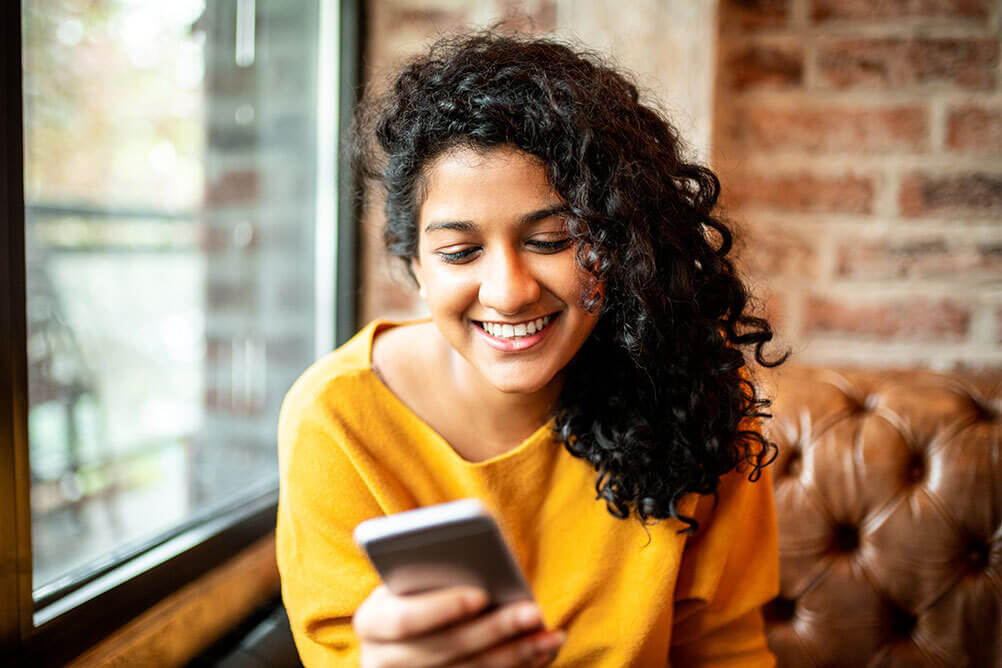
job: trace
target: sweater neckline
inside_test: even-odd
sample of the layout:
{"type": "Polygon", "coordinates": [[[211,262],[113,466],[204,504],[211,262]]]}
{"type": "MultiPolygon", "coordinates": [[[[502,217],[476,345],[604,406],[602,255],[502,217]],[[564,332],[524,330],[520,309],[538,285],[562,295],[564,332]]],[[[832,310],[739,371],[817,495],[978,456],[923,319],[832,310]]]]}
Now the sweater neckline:
{"type": "Polygon", "coordinates": [[[367,376],[394,408],[394,413],[401,416],[410,425],[425,436],[427,441],[457,465],[473,469],[484,469],[498,466],[527,457],[544,443],[552,440],[555,419],[551,417],[524,440],[512,449],[484,460],[472,461],[465,458],[436,430],[417,414],[385,384],[373,367],[372,360],[372,352],[375,338],[380,333],[396,327],[430,322],[431,318],[421,318],[407,321],[376,320],[371,323],[370,330],[365,338],[365,358],[367,376]]]}

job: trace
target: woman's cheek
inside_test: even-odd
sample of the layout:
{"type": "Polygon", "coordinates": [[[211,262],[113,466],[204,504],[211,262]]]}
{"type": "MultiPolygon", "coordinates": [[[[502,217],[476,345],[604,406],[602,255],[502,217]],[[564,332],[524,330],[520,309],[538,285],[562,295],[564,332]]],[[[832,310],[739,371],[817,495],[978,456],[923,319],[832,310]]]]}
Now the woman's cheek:
{"type": "MultiPolygon", "coordinates": [[[[438,305],[460,309],[464,309],[471,305],[476,300],[478,292],[478,285],[475,271],[465,270],[450,266],[440,269],[436,269],[431,277],[433,286],[429,286],[428,295],[438,305]]],[[[429,301],[429,306],[433,305],[429,301]]]]}

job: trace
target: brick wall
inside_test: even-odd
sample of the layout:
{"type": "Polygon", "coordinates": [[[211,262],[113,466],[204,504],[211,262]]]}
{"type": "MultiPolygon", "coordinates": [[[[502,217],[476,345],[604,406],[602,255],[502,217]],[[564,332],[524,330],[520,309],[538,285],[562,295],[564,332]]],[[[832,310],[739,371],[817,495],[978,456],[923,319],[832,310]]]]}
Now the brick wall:
{"type": "MultiPolygon", "coordinates": [[[[716,30],[715,2],[684,0],[590,0],[586,3],[562,0],[368,0],[369,23],[366,78],[375,85],[382,85],[398,68],[401,62],[444,33],[488,25],[504,18],[508,27],[538,33],[551,33],[609,54],[636,76],[645,99],[666,109],[684,134],[694,155],[708,157],[712,115],[714,42],[716,30]]],[[[425,312],[399,260],[390,261],[383,252],[381,203],[373,200],[368,207],[362,226],[361,322],[377,317],[412,318],[425,312]]]]}
{"type": "MultiPolygon", "coordinates": [[[[670,114],[699,157],[708,155],[723,179],[726,214],[742,228],[741,264],[768,313],[776,318],[781,339],[803,363],[946,368],[1002,367],[1002,101],[999,48],[1001,0],[730,0],[700,2],[643,0],[627,4],[598,0],[586,4],[557,0],[459,2],[455,0],[370,0],[369,80],[382,81],[401,60],[443,32],[487,23],[514,11],[526,29],[577,37],[585,44],[611,52],[670,114]]],[[[423,312],[401,268],[385,259],[380,241],[381,215],[376,201],[363,224],[363,320],[376,316],[409,317],[423,312]]]]}
{"type": "Polygon", "coordinates": [[[1002,111],[999,46],[1000,1],[991,0],[721,0],[713,158],[723,181],[728,216],[744,225],[746,241],[741,253],[746,272],[765,298],[764,309],[777,316],[781,335],[803,363],[879,366],[921,366],[942,369],[1002,367],[1002,111]]]}

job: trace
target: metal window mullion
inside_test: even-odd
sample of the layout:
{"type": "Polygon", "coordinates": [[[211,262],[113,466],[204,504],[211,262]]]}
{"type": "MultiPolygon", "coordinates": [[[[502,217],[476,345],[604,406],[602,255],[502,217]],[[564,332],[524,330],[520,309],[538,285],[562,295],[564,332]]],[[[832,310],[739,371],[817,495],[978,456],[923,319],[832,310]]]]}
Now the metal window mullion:
{"type": "Polygon", "coordinates": [[[341,345],[353,336],[358,327],[360,247],[358,233],[361,204],[361,195],[357,187],[357,177],[350,168],[344,148],[348,142],[353,116],[363,83],[362,59],[366,41],[366,24],[365,3],[360,0],[343,0],[339,3],[338,110],[338,134],[337,155],[340,168],[337,173],[337,230],[335,287],[336,305],[335,345],[341,345]]]}
{"type": "Polygon", "coordinates": [[[336,301],[336,262],[338,250],[338,211],[337,182],[339,169],[337,148],[339,139],[337,74],[339,67],[338,34],[340,22],[340,7],[329,2],[320,2],[318,6],[315,98],[316,138],[315,168],[316,172],[314,238],[314,358],[319,357],[333,349],[337,324],[336,301]]]}

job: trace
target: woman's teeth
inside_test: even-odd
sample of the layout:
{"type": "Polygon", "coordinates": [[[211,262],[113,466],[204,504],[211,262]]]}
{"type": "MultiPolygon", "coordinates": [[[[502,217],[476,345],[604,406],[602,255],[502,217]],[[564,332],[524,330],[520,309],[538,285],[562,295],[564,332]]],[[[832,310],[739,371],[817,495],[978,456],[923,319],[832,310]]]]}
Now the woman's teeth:
{"type": "Polygon", "coordinates": [[[547,326],[551,320],[553,316],[547,316],[531,321],[525,322],[513,325],[500,323],[482,322],[481,326],[487,333],[496,338],[511,339],[515,339],[533,335],[547,326]]]}

